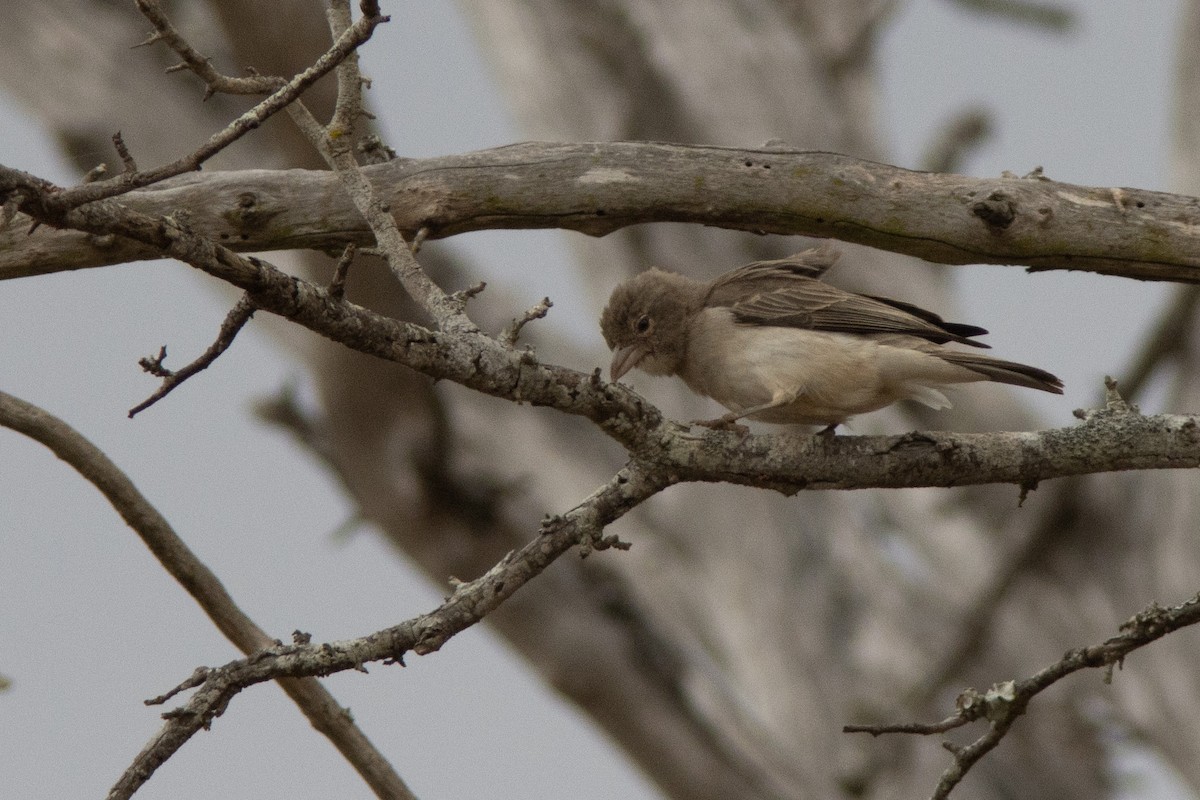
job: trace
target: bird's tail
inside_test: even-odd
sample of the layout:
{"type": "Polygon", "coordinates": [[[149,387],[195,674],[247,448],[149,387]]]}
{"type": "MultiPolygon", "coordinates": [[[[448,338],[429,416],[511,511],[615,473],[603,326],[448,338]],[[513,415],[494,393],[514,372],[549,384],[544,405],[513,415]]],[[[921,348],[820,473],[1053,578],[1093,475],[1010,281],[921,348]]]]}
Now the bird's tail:
{"type": "Polygon", "coordinates": [[[1044,370],[1024,364],[1008,361],[970,352],[946,349],[938,352],[939,356],[948,362],[967,368],[984,376],[991,381],[1030,388],[1056,394],[1063,394],[1063,382],[1056,376],[1044,370]]]}

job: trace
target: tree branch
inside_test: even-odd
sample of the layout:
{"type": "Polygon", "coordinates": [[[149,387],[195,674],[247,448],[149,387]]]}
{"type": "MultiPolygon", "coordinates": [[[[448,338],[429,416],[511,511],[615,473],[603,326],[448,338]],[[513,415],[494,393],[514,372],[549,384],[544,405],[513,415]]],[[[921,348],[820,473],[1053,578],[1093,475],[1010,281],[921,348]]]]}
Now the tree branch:
{"type": "Polygon", "coordinates": [[[174,219],[157,220],[106,201],[90,204],[48,221],[96,233],[116,233],[137,240],[243,289],[256,307],[283,316],[348,347],[496,396],[587,417],[634,455],[672,474],[676,480],[729,482],[775,489],[787,493],[808,489],[893,488],[1013,483],[1028,492],[1044,479],[1109,471],[1194,467],[1200,465],[1200,428],[1195,417],[1175,415],[1143,416],[1122,401],[1111,384],[1108,406],[1099,412],[1075,412],[1085,424],[1071,428],[1019,433],[917,433],[900,436],[856,436],[824,437],[776,435],[745,436],[711,429],[695,435],[687,426],[665,420],[660,410],[622,384],[605,384],[598,375],[540,363],[530,352],[516,352],[478,331],[439,332],[374,313],[255,258],[240,256],[197,235],[174,219]]]}
{"type": "MultiPolygon", "coordinates": [[[[72,188],[59,190],[48,196],[43,196],[43,200],[60,212],[83,204],[124,194],[136,189],[156,184],[166,179],[199,169],[202,164],[249,132],[260,127],[264,121],[293,103],[307,88],[336,67],[370,37],[377,26],[387,21],[387,17],[368,15],[363,17],[349,29],[312,65],[287,81],[280,79],[273,93],[218,132],[194,152],[162,167],[138,172],[125,172],[109,180],[86,183],[72,188]]],[[[182,38],[172,30],[169,35],[161,30],[147,42],[160,39],[172,44],[182,43],[182,38]]],[[[140,9],[158,8],[154,0],[138,0],[140,9]]],[[[190,56],[207,65],[206,60],[194,52],[190,56]]],[[[193,58],[189,57],[185,63],[193,67],[193,58]]]]}
{"type": "Polygon", "coordinates": [[[943,732],[980,719],[989,719],[989,729],[969,745],[962,747],[944,745],[954,756],[953,763],[944,771],[932,796],[936,800],[943,800],[981,758],[997,746],[1036,695],[1068,675],[1086,668],[1121,666],[1126,655],[1179,629],[1200,622],[1200,594],[1179,605],[1165,609],[1153,603],[1121,626],[1122,633],[1100,644],[1070,651],[1059,661],[1022,680],[998,683],[984,693],[970,688],[958,697],[956,713],[947,719],[928,724],[912,723],[844,726],[844,732],[866,732],[876,736],[886,733],[912,733],[926,735],[943,732]]]}
{"type": "Polygon", "coordinates": [[[160,400],[189,378],[208,367],[221,355],[226,351],[242,328],[253,315],[255,309],[253,303],[244,295],[227,315],[220,328],[216,340],[201,356],[177,371],[167,370],[162,363],[166,355],[165,345],[157,356],[145,358],[139,362],[143,369],[163,379],[163,385],[145,400],[128,411],[128,417],[132,418],[160,400]]]}
{"type": "MultiPolygon", "coordinates": [[[[465,154],[418,160],[401,159],[364,168],[407,238],[426,227],[430,239],[476,230],[559,228],[600,236],[631,225],[662,221],[687,222],[760,233],[793,234],[840,239],[949,264],[1021,264],[1035,270],[1072,269],[1150,280],[1200,281],[1200,205],[1195,198],[1145,190],[1079,186],[1034,177],[981,179],[949,174],[923,173],[831,153],[644,143],[522,144],[465,154]]],[[[121,197],[127,208],[158,216],[188,207],[195,230],[238,251],[314,248],[338,253],[346,243],[373,246],[369,228],[328,171],[255,171],[185,175],[121,197]]],[[[83,234],[42,230],[27,237],[28,221],[18,217],[0,236],[0,280],[156,257],[157,251],[129,243],[96,244],[83,234]]],[[[0,200],[18,195],[20,209],[40,219],[48,216],[29,205],[44,187],[18,171],[0,168],[0,200]]]]}
{"type": "Polygon", "coordinates": [[[458,584],[450,597],[436,609],[395,626],[356,639],[311,645],[301,637],[291,645],[275,644],[217,669],[200,669],[174,690],[154,700],[162,701],[185,689],[199,687],[187,704],[162,715],[167,720],[110,792],[109,800],[126,800],[155,768],[165,762],[197,732],[208,727],[241,690],[268,680],[313,678],[351,669],[362,670],[365,663],[377,661],[403,664],[403,656],[410,651],[422,656],[436,651],[453,636],[483,619],[532,578],[572,547],[610,546],[617,543],[602,537],[604,527],[670,483],[668,479],[633,462],[582,502],[561,516],[546,517],[536,537],[518,551],[509,554],[484,575],[470,582],[458,584]]]}
{"type": "MultiPolygon", "coordinates": [[[[103,452],[59,418],[17,398],[0,391],[0,424],[43,444],[95,486],[136,533],[165,568],[196,601],[222,633],[247,655],[276,645],[276,641],[244,614],[208,567],[194,555],[161,514],[103,452]]],[[[283,677],[278,682],[318,731],[327,737],[381,799],[411,800],[412,794],[384,757],[345,713],[334,697],[314,678],[283,677]]],[[[126,797],[148,778],[160,761],[151,765],[143,761],[137,770],[127,774],[129,791],[109,797],[126,797]]]]}

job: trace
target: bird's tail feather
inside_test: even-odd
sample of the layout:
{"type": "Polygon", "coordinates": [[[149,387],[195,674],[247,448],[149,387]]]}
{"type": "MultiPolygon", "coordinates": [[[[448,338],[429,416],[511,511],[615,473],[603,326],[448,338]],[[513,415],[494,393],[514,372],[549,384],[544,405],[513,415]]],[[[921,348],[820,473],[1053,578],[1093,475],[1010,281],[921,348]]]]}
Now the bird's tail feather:
{"type": "Polygon", "coordinates": [[[1001,383],[1025,387],[1057,394],[1063,394],[1063,382],[1056,376],[1039,368],[1015,362],[1007,361],[969,352],[950,350],[943,350],[937,354],[946,361],[966,368],[985,376],[989,380],[1001,383]]]}

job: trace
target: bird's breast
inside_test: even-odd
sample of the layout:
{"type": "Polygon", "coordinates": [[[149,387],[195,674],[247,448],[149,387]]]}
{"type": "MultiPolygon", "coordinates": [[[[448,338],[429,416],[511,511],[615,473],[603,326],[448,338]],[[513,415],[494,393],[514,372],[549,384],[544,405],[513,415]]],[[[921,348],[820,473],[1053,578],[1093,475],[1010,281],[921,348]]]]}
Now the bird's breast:
{"type": "Polygon", "coordinates": [[[813,331],[804,329],[736,323],[728,309],[706,309],[698,314],[689,336],[687,357],[680,375],[694,391],[713,398],[734,412],[777,401],[781,397],[793,398],[788,404],[751,416],[765,422],[812,424],[830,424],[893,402],[880,376],[880,346],[870,339],[847,334],[813,331]]]}

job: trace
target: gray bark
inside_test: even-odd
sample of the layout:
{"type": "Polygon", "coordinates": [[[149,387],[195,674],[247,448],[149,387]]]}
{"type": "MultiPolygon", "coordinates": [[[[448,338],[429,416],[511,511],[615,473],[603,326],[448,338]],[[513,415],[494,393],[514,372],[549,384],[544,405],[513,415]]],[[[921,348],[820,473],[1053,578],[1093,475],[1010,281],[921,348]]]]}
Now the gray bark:
{"type": "MultiPolygon", "coordinates": [[[[1010,489],[803,494],[792,499],[738,487],[682,486],[656,497],[616,527],[634,551],[559,563],[516,595],[489,619],[550,683],[590,714],[671,797],[917,797],[927,793],[948,761],[936,742],[844,736],[843,722],[945,716],[956,688],[1027,674],[1075,645],[1100,640],[1151,596],[1170,602],[1194,593],[1193,474],[1072,481],[1037,493],[1017,512],[1010,489]]],[[[876,3],[693,0],[686,15],[665,0],[570,3],[553,0],[491,0],[467,8],[530,136],[546,139],[655,139],[751,147],[779,137],[789,145],[882,160],[887,155],[874,118],[873,34],[884,19],[876,3]]],[[[434,577],[478,575],[532,535],[540,515],[586,494],[611,474],[621,458],[576,420],[535,413],[454,387],[437,387],[410,371],[313,340],[303,349],[322,389],[324,451],[367,518],[434,577]],[[514,463],[527,475],[515,489],[510,480],[514,463]]],[[[112,14],[111,25],[97,26],[71,2],[59,0],[29,11],[18,5],[0,30],[0,77],[32,106],[88,168],[119,126],[144,159],[165,160],[178,155],[181,132],[219,126],[230,110],[181,89],[182,80],[128,65],[106,69],[144,31],[136,16],[90,3],[92,15],[112,14]],[[106,90],[69,98],[28,85],[31,62],[42,76],[113,76],[106,90]],[[30,47],[37,32],[90,46],[71,49],[30,47]]],[[[961,797],[1098,797],[1108,790],[1098,725],[1088,703],[1114,695],[1078,681],[1039,705],[982,766],[961,797]]],[[[580,269],[596,311],[617,279],[651,263],[706,274],[799,249],[796,241],[660,224],[577,244],[580,269]]],[[[1155,646],[1138,667],[1118,675],[1115,714],[1134,725],[1199,786],[1195,737],[1170,736],[1197,718],[1197,686],[1185,634],[1155,646]]],[[[837,278],[854,289],[913,297],[950,315],[951,299],[937,269],[879,251],[850,246],[837,278]]],[[[294,71],[320,49],[320,26],[254,30],[245,22],[219,27],[236,3],[213,2],[209,32],[212,52],[285,54],[269,68],[294,71]]],[[[1030,420],[1012,398],[997,391],[942,421],[955,428],[1020,428],[1030,420]]],[[[315,163],[282,133],[246,142],[225,164],[315,163]]],[[[380,270],[358,270],[350,296],[396,316],[413,313],[395,302],[395,284],[380,270]]],[[[890,411],[858,427],[912,428],[915,420],[890,411]]],[[[1199,389],[1184,369],[1177,388],[1183,404],[1199,389]]],[[[669,402],[681,415],[704,410],[683,396],[669,402]]],[[[318,17],[315,3],[299,3],[285,15],[318,17]]]]}

